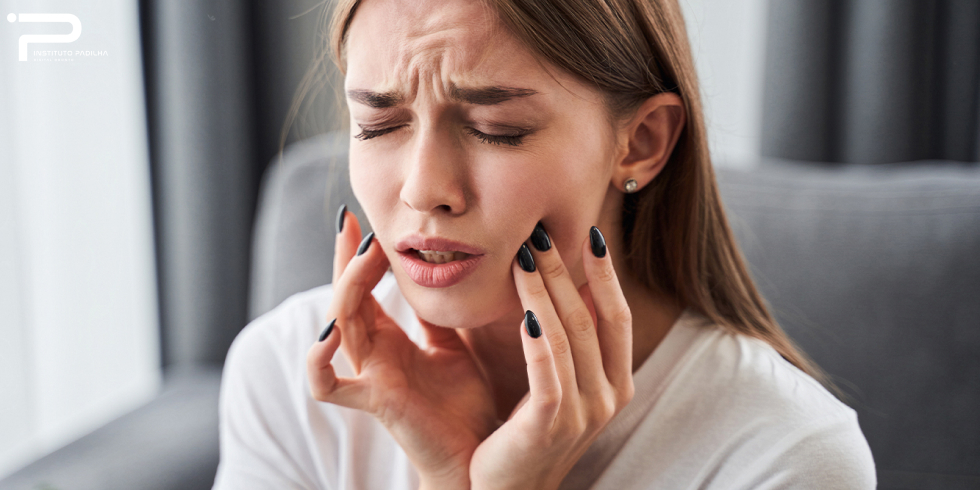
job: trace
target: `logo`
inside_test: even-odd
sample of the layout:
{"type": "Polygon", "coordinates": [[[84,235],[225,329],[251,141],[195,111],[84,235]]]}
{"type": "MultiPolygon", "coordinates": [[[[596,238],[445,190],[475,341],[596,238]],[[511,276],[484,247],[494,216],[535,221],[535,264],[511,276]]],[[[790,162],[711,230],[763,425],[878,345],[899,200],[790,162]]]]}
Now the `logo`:
{"type": "MultiPolygon", "coordinates": [[[[72,43],[80,37],[82,30],[81,22],[75,15],[66,13],[23,13],[19,14],[9,13],[7,17],[8,22],[57,23],[66,23],[71,25],[72,29],[69,34],[29,34],[21,35],[18,40],[18,55],[19,61],[27,61],[28,45],[35,43],[72,43]]],[[[73,52],[69,50],[64,51],[34,51],[35,56],[71,56],[73,52]]],[[[89,52],[77,51],[73,54],[85,55],[106,56],[107,52],[89,52]]]]}

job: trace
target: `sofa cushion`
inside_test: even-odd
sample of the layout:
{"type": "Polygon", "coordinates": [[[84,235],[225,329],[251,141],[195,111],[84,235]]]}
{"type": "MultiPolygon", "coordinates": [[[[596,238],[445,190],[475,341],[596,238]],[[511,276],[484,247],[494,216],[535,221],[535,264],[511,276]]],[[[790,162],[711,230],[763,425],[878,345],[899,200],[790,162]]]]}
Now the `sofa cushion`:
{"type": "Polygon", "coordinates": [[[821,166],[769,160],[751,171],[722,170],[718,177],[730,221],[760,289],[785,330],[829,374],[856,411],[877,463],[881,488],[978,488],[980,482],[980,288],[980,167],[935,161],[877,166],[821,166]]]}
{"type": "Polygon", "coordinates": [[[274,159],[269,166],[263,181],[254,229],[250,289],[249,314],[251,320],[272,309],[292,294],[331,282],[336,212],[342,204],[347,204],[349,210],[357,215],[364,235],[371,231],[366,219],[350,188],[347,164],[347,145],[349,137],[348,133],[330,133],[290,145],[285,151],[282,160],[274,159]]]}
{"type": "Polygon", "coordinates": [[[213,485],[218,463],[218,401],[220,368],[203,366],[178,372],[168,372],[161,392],[154,400],[31,464],[0,481],[0,490],[208,490],[213,485]]]}

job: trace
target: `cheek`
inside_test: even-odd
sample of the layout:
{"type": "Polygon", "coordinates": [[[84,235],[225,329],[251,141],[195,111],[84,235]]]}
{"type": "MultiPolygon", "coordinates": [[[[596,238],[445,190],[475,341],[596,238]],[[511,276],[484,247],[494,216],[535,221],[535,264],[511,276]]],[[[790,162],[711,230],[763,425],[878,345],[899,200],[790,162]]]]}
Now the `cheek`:
{"type": "Polygon", "coordinates": [[[392,174],[393,168],[382,165],[372,164],[372,162],[386,161],[386,157],[382,155],[377,155],[352,142],[349,157],[349,172],[351,187],[355,197],[367,216],[375,231],[381,231],[378,227],[384,228],[384,223],[390,221],[390,217],[385,214],[394,209],[393,203],[397,202],[398,197],[397,180],[392,174]]]}
{"type": "Polygon", "coordinates": [[[543,200],[540,217],[554,244],[578,285],[585,283],[581,261],[582,245],[587,238],[591,226],[599,224],[604,202],[609,189],[612,167],[612,157],[606,141],[601,140],[599,131],[589,133],[569,129],[549,153],[548,164],[540,166],[545,170],[537,180],[539,193],[543,200]]]}
{"type": "Polygon", "coordinates": [[[524,187],[542,206],[541,212],[552,216],[591,214],[590,211],[598,211],[607,190],[609,176],[604,163],[605,157],[602,152],[587,144],[576,144],[563,138],[562,144],[557,144],[528,164],[534,169],[528,173],[524,187]]]}
{"type": "Polygon", "coordinates": [[[556,217],[564,215],[579,215],[588,220],[595,220],[608,187],[609,170],[606,164],[607,156],[597,138],[581,138],[560,135],[526,152],[517,152],[485,160],[475,167],[480,170],[473,175],[473,186],[490,222],[522,221],[556,217]]]}
{"type": "MultiPolygon", "coordinates": [[[[516,224],[539,219],[541,214],[547,207],[547,203],[552,199],[551,190],[541,185],[543,179],[547,178],[546,166],[541,159],[521,155],[517,157],[502,157],[475,166],[480,170],[472,175],[476,200],[484,215],[482,219],[488,223],[493,223],[505,228],[516,224]]],[[[529,224],[533,228],[534,222],[529,224]]]]}

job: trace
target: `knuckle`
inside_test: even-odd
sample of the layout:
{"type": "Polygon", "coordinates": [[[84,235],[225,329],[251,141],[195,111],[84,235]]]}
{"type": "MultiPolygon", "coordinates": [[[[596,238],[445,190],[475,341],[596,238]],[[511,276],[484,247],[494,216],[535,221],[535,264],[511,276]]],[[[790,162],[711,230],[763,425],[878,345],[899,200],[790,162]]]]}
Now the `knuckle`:
{"type": "Polygon", "coordinates": [[[331,394],[331,390],[326,389],[318,384],[311,383],[310,387],[310,391],[312,398],[318,401],[324,402],[328,402],[331,394]]]}
{"type": "Polygon", "coordinates": [[[568,355],[570,351],[570,345],[566,335],[555,334],[549,337],[549,343],[551,344],[551,348],[556,357],[568,355]]]}
{"type": "Polygon", "coordinates": [[[344,327],[356,324],[359,319],[358,312],[354,310],[345,308],[338,312],[336,317],[337,319],[335,326],[338,328],[344,327]]]}
{"type": "Polygon", "coordinates": [[[632,323],[632,314],[627,304],[622,304],[613,315],[612,320],[615,324],[620,325],[626,328],[630,327],[632,323]]]}
{"type": "Polygon", "coordinates": [[[543,277],[547,279],[555,279],[560,277],[565,273],[566,269],[564,263],[560,260],[543,260],[539,262],[538,267],[543,277]]]}
{"type": "Polygon", "coordinates": [[[562,393],[560,385],[557,385],[556,387],[539,394],[540,396],[537,402],[539,408],[548,413],[552,413],[557,412],[562,402],[562,393]]]}
{"type": "Polygon", "coordinates": [[[617,279],[615,271],[611,263],[607,261],[602,261],[598,268],[594,272],[594,276],[598,281],[606,283],[615,281],[617,279]]]}
{"type": "Polygon", "coordinates": [[[541,400],[539,404],[542,408],[550,412],[557,411],[561,404],[561,386],[559,385],[554,389],[544,392],[541,396],[541,400]]]}
{"type": "Polygon", "coordinates": [[[547,289],[545,285],[541,280],[537,279],[532,279],[525,282],[525,289],[529,295],[533,298],[542,299],[548,296],[547,289]]]}
{"type": "Polygon", "coordinates": [[[624,386],[616,390],[616,402],[619,407],[624,407],[632,400],[635,394],[635,388],[631,375],[624,386]]]}
{"type": "Polygon", "coordinates": [[[567,322],[566,329],[575,335],[576,340],[590,340],[594,335],[594,327],[590,312],[583,306],[575,309],[568,317],[566,321],[567,322]]]}
{"type": "Polygon", "coordinates": [[[611,420],[616,414],[620,408],[617,402],[617,399],[614,393],[610,392],[598,397],[596,413],[597,417],[603,426],[611,420]]]}
{"type": "Polygon", "coordinates": [[[588,428],[595,429],[604,427],[615,414],[615,407],[611,397],[604,395],[592,397],[591,403],[586,407],[585,414],[585,421],[588,428]]]}
{"type": "Polygon", "coordinates": [[[527,361],[529,365],[535,367],[543,365],[547,365],[551,360],[551,354],[546,351],[539,351],[532,353],[527,361]]]}

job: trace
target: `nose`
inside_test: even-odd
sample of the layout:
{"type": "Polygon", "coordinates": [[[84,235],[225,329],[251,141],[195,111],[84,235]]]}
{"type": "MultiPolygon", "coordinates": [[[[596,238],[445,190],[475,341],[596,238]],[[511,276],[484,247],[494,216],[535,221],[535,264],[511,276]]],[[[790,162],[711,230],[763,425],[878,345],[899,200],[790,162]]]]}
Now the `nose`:
{"type": "Polygon", "coordinates": [[[465,212],[467,203],[467,195],[465,187],[465,168],[462,155],[455,150],[457,144],[449,138],[442,137],[434,131],[422,131],[418,134],[415,146],[403,168],[405,173],[399,198],[413,210],[423,213],[443,213],[451,215],[459,215],[465,212]]]}

